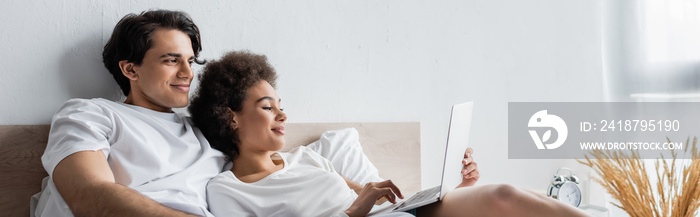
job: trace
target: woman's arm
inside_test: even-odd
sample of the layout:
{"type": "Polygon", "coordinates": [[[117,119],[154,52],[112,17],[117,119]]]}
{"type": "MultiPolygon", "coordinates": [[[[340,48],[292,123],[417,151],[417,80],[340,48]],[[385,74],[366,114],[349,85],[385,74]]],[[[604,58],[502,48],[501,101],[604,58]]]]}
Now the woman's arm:
{"type": "MultiPolygon", "coordinates": [[[[355,191],[358,195],[362,192],[363,188],[364,187],[359,184],[354,182],[345,177],[342,176],[349,188],[355,191]]],[[[384,203],[388,201],[386,197],[382,197],[375,202],[375,205],[379,205],[384,203]]]]}
{"type": "Polygon", "coordinates": [[[341,176],[345,181],[349,188],[353,190],[359,195],[362,190],[363,187],[360,184],[356,183],[341,175],[341,176]]]}
{"type": "Polygon", "coordinates": [[[403,196],[398,188],[393,183],[391,180],[387,180],[380,182],[371,182],[366,184],[362,189],[358,196],[353,203],[344,213],[351,217],[360,216],[366,216],[371,210],[377,200],[384,198],[393,203],[396,203],[396,197],[403,199],[403,196]]]}
{"type": "Polygon", "coordinates": [[[463,176],[463,178],[462,183],[456,188],[467,187],[472,186],[476,184],[476,183],[480,177],[480,174],[477,165],[472,156],[473,152],[473,150],[470,146],[465,152],[463,162],[464,166],[461,172],[463,176]]]}

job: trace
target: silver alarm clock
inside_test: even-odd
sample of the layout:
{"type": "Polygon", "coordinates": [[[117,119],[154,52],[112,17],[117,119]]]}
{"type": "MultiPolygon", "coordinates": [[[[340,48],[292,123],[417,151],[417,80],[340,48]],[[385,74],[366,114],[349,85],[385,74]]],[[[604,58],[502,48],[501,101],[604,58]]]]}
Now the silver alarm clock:
{"type": "Polygon", "coordinates": [[[581,191],[578,186],[579,180],[575,175],[569,168],[565,167],[558,169],[551,182],[546,192],[547,196],[552,197],[560,201],[571,205],[575,207],[579,206],[581,202],[581,191]],[[560,175],[559,172],[561,170],[569,170],[569,176],[560,175]]]}

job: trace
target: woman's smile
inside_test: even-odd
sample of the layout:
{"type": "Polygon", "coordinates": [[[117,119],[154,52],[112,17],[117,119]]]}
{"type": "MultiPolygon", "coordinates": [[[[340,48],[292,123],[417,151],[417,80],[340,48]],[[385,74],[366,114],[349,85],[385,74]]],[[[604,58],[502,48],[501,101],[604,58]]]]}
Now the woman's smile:
{"type": "Polygon", "coordinates": [[[280,126],[272,128],[272,131],[283,136],[284,134],[285,136],[285,126],[283,125],[280,126]]]}

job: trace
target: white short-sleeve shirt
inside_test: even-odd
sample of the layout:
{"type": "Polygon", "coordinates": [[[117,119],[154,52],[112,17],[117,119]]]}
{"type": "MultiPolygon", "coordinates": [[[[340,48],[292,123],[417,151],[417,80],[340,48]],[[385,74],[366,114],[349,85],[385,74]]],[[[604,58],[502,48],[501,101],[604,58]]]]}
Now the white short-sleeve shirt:
{"type": "MultiPolygon", "coordinates": [[[[206,216],[213,216],[207,211],[206,192],[206,185],[209,180],[221,172],[224,164],[224,155],[219,151],[212,148],[199,130],[194,128],[190,118],[176,113],[165,113],[119,102],[98,98],[94,99],[73,99],[64,103],[53,118],[47,147],[41,159],[44,167],[50,176],[57,164],[66,157],[76,152],[100,150],[104,153],[117,183],[129,187],[166,206],[189,213],[206,216]]],[[[68,207],[61,197],[51,180],[42,194],[41,201],[46,201],[43,209],[36,212],[45,216],[73,216],[68,207]]]]}
{"type": "Polygon", "coordinates": [[[280,157],[284,163],[284,168],[271,174],[264,178],[253,183],[245,183],[241,181],[230,171],[225,171],[211,180],[207,187],[207,194],[210,210],[215,216],[348,216],[343,213],[353,202],[358,195],[349,188],[343,178],[337,174],[332,165],[328,160],[303,146],[301,146],[287,153],[277,152],[272,157],[280,157]]]}

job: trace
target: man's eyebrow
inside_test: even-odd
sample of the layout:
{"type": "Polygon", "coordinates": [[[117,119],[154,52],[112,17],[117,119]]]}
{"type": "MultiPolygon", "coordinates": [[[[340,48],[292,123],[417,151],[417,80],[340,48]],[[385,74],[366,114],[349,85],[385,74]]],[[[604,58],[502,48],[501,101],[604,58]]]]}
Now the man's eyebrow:
{"type": "MultiPolygon", "coordinates": [[[[161,56],[160,57],[160,58],[173,57],[179,58],[182,57],[182,54],[178,53],[169,53],[165,54],[161,56]]],[[[196,57],[192,56],[187,60],[194,60],[195,58],[196,57]]]]}
{"type": "MultiPolygon", "coordinates": [[[[273,98],[269,96],[265,96],[261,98],[256,101],[256,103],[261,101],[266,100],[274,101],[274,98],[273,98]]],[[[281,98],[280,97],[279,102],[281,102],[281,98]]]]}
{"type": "Polygon", "coordinates": [[[178,57],[176,58],[182,57],[182,54],[178,53],[168,53],[166,54],[165,54],[161,56],[160,57],[160,58],[169,57],[169,56],[172,57],[178,57]]]}

